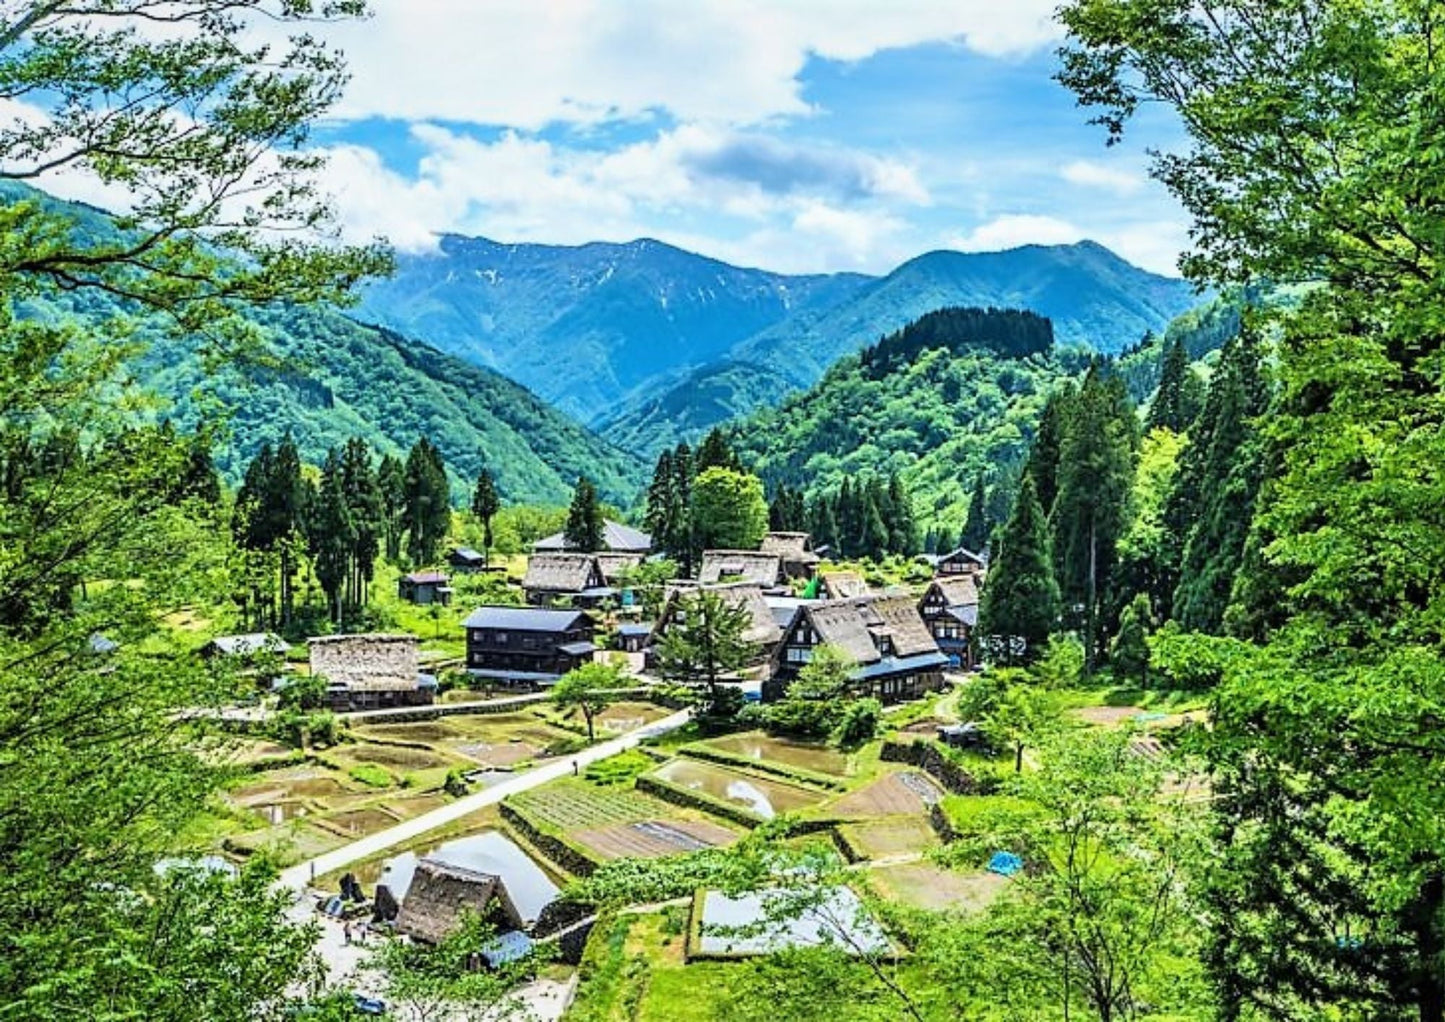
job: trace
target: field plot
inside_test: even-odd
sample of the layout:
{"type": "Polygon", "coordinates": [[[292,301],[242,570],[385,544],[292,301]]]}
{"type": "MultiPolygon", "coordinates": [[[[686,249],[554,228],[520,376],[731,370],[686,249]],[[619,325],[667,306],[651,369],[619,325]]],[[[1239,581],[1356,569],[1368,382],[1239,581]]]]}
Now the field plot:
{"type": "Polygon", "coordinates": [[[811,772],[839,776],[847,774],[848,758],[845,754],[820,743],[801,742],[771,737],[758,732],[725,736],[709,740],[703,746],[759,762],[766,761],[811,772]]]}
{"type": "Polygon", "coordinates": [[[822,801],[822,794],[799,786],[757,776],[711,763],[676,759],[662,766],[654,776],[676,787],[699,792],[709,797],[738,806],[764,819],[770,819],[779,814],[808,808],[822,801]]]}
{"type": "Polygon", "coordinates": [[[737,835],[726,828],[705,820],[649,820],[570,832],[569,837],[601,860],[629,857],[655,858],[729,845],[737,839],[737,835]]]}
{"type": "Polygon", "coordinates": [[[545,755],[548,750],[576,741],[576,736],[562,728],[554,726],[532,712],[450,717],[432,721],[374,724],[355,729],[354,734],[364,742],[401,742],[425,745],[427,749],[405,749],[400,753],[393,752],[394,746],[371,746],[388,751],[368,754],[376,757],[369,761],[395,769],[428,769],[458,764],[507,767],[545,755]],[[415,764],[430,756],[431,766],[412,765],[408,766],[387,762],[386,757],[409,759],[415,764]]]}
{"type": "Polygon", "coordinates": [[[1008,878],[988,872],[964,873],[942,869],[927,863],[918,862],[884,867],[871,871],[868,875],[881,894],[899,902],[923,909],[953,909],[965,911],[977,911],[986,907],[1001,894],[1010,882],[1008,878]]]}
{"type": "Polygon", "coordinates": [[[564,779],[548,785],[512,796],[508,801],[538,825],[558,831],[603,827],[612,824],[637,822],[665,817],[672,813],[672,807],[662,801],[630,789],[603,788],[580,780],[564,779]]]}
{"type": "Polygon", "coordinates": [[[918,854],[938,845],[939,838],[926,818],[921,816],[893,816],[887,818],[843,824],[840,829],[851,846],[870,860],[918,854]]]}
{"type": "Polygon", "coordinates": [[[830,807],[830,814],[843,819],[863,819],[885,816],[926,814],[930,806],[942,797],[942,791],[932,779],[918,771],[903,771],[889,774],[866,786],[841,798],[830,807]]]}

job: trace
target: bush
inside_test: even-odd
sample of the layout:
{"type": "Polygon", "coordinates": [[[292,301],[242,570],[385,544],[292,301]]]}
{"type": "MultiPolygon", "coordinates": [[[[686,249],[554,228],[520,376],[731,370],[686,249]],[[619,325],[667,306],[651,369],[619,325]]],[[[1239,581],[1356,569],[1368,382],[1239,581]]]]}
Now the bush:
{"type": "Polygon", "coordinates": [[[592,764],[586,770],[584,775],[588,781],[602,785],[617,785],[631,783],[636,777],[654,766],[654,762],[649,756],[636,750],[629,750],[592,764]]]}
{"type": "Polygon", "coordinates": [[[870,740],[877,734],[883,719],[883,706],[877,699],[863,698],[847,703],[842,712],[842,716],[833,735],[834,742],[843,748],[853,748],[870,740]]]}

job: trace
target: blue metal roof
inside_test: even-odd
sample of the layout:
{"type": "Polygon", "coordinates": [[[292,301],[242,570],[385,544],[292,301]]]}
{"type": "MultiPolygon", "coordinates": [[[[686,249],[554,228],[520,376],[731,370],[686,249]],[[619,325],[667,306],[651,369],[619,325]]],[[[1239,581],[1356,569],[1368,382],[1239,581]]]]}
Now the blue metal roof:
{"type": "Polygon", "coordinates": [[[489,966],[493,968],[516,961],[526,956],[533,949],[533,941],[521,930],[513,930],[499,934],[482,949],[481,953],[489,966]]]}
{"type": "Polygon", "coordinates": [[[474,678],[496,680],[506,682],[518,682],[535,683],[543,685],[553,684],[559,680],[559,675],[553,673],[535,672],[516,670],[476,668],[469,668],[466,673],[474,678]]]}
{"type": "Polygon", "coordinates": [[[596,651],[597,647],[592,642],[575,642],[558,646],[560,651],[570,656],[581,656],[588,655],[596,651]]]}
{"type": "Polygon", "coordinates": [[[949,666],[949,658],[937,652],[920,654],[908,657],[885,657],[875,663],[863,666],[856,670],[852,676],[854,680],[870,680],[895,675],[916,673],[920,671],[949,666]]]}
{"type": "Polygon", "coordinates": [[[483,606],[474,611],[463,623],[466,628],[485,628],[522,631],[555,632],[571,630],[579,618],[586,617],[580,610],[559,610],[506,606],[483,606]]]}

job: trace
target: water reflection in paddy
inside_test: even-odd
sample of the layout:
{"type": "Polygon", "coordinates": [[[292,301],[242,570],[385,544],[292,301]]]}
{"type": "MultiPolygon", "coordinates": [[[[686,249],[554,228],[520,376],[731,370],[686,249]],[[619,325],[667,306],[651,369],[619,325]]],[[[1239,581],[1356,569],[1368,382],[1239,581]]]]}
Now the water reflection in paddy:
{"type": "Polygon", "coordinates": [[[412,852],[404,853],[386,862],[378,883],[388,887],[398,902],[403,901],[412,881],[419,858],[429,858],[474,871],[500,876],[511,899],[524,919],[537,919],[543,908],[557,897],[559,889],[545,872],[517,845],[502,834],[491,830],[444,843],[420,855],[412,852]]]}
{"type": "Polygon", "coordinates": [[[818,797],[811,792],[798,787],[751,776],[716,765],[678,758],[666,764],[656,774],[663,780],[738,805],[765,819],[770,819],[778,814],[803,808],[818,801],[818,797]]]}

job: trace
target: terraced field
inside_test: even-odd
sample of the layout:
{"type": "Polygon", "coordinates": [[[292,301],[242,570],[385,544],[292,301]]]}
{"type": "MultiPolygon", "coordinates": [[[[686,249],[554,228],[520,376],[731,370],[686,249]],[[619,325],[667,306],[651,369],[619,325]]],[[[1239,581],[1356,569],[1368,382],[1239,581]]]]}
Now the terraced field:
{"type": "Polygon", "coordinates": [[[569,836],[604,861],[626,857],[655,858],[729,845],[737,839],[737,834],[719,825],[701,820],[648,820],[572,832],[569,836]]]}
{"type": "Polygon", "coordinates": [[[659,800],[631,789],[603,788],[581,780],[565,779],[512,797],[508,802],[524,813],[536,824],[559,831],[569,831],[663,818],[672,814],[674,808],[659,800]]]}

